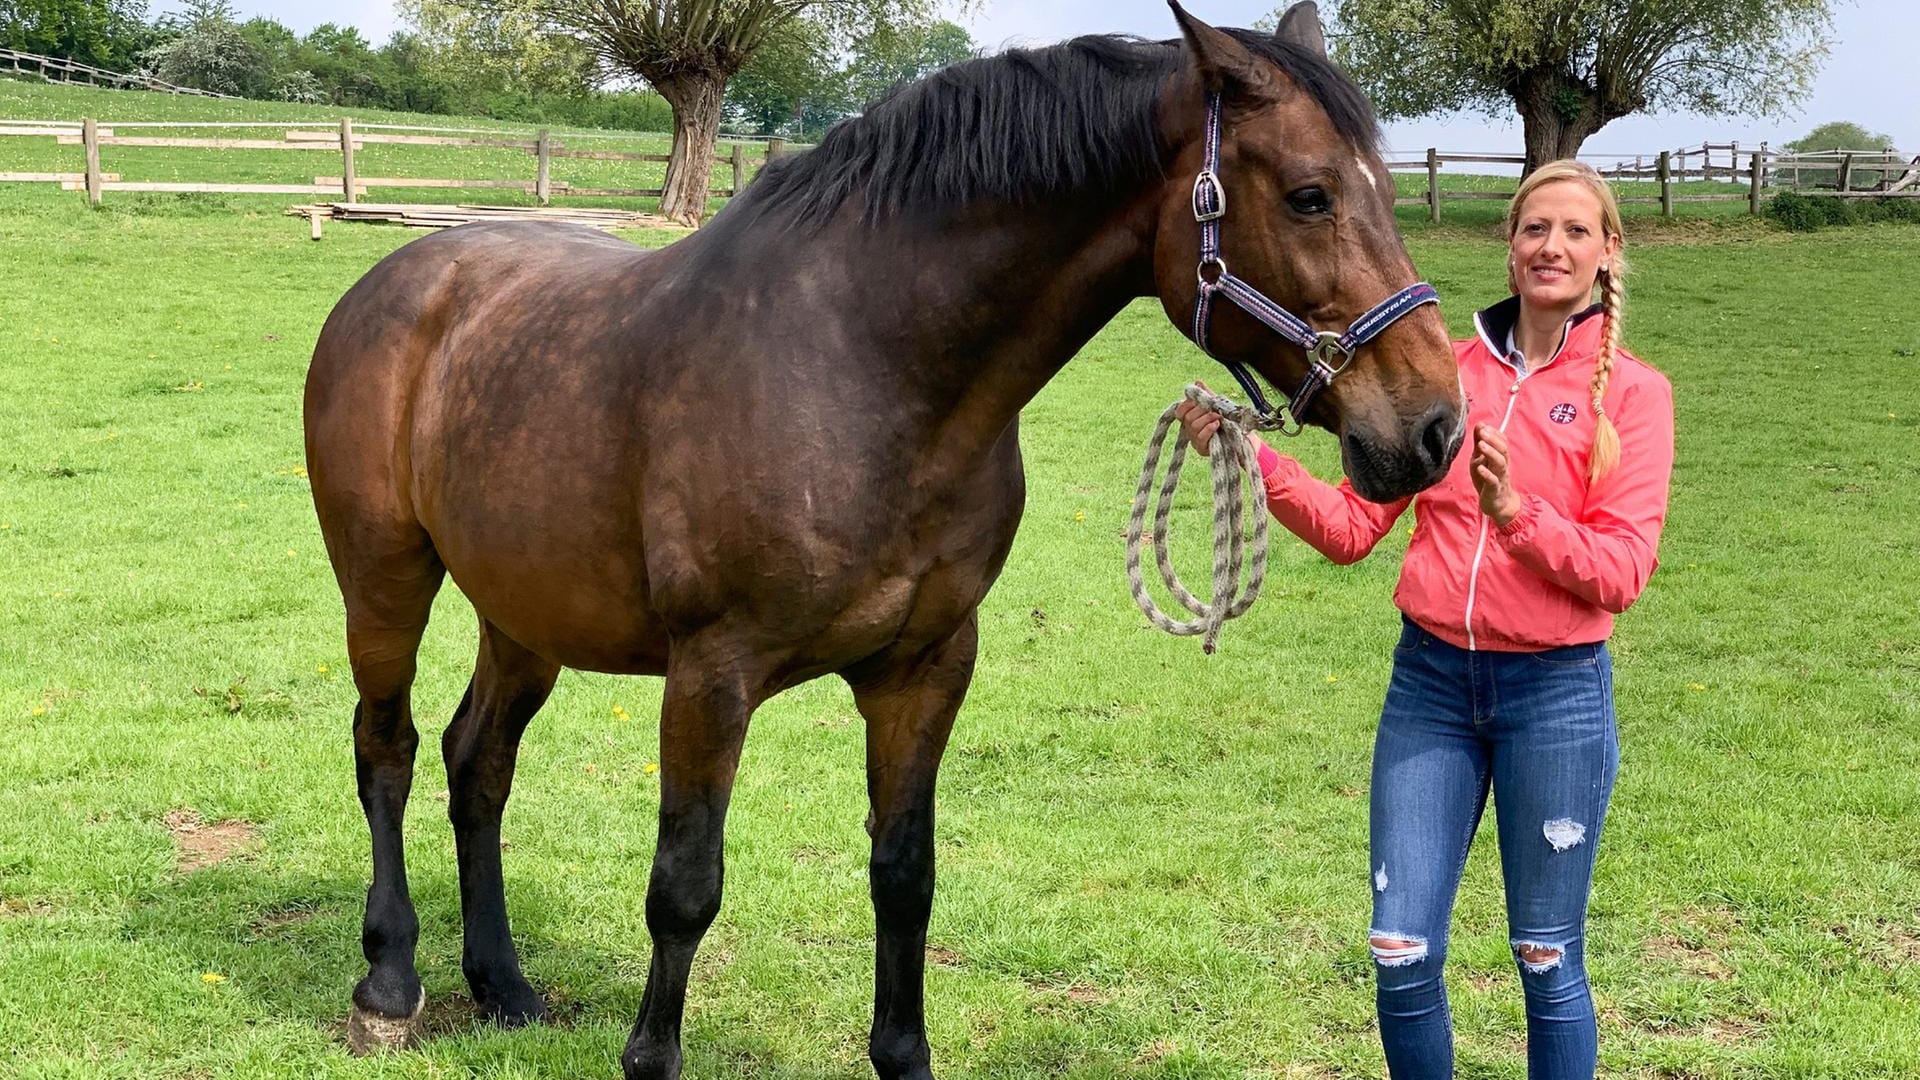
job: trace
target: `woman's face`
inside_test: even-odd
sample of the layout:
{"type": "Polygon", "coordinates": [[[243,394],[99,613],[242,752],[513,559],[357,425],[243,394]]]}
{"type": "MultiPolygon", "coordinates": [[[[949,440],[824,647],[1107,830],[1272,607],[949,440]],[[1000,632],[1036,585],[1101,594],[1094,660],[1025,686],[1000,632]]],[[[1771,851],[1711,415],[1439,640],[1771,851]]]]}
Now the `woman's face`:
{"type": "Polygon", "coordinates": [[[1584,307],[1591,296],[1599,267],[1617,254],[1619,240],[1604,233],[1602,206],[1597,196],[1578,183],[1550,181],[1533,192],[1522,207],[1510,245],[1513,284],[1525,305],[1553,309],[1584,307]]]}

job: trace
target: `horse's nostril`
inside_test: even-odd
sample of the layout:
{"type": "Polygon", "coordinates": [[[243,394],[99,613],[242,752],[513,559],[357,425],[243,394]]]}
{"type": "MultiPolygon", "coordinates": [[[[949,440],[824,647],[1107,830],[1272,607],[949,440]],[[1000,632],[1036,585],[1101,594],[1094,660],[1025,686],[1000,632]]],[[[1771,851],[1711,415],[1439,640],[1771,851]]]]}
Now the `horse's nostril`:
{"type": "Polygon", "coordinates": [[[1421,446],[1429,466],[1435,469],[1443,468],[1449,464],[1457,443],[1458,418],[1453,409],[1446,406],[1438,406],[1430,416],[1429,422],[1424,427],[1421,438],[1421,446]]]}

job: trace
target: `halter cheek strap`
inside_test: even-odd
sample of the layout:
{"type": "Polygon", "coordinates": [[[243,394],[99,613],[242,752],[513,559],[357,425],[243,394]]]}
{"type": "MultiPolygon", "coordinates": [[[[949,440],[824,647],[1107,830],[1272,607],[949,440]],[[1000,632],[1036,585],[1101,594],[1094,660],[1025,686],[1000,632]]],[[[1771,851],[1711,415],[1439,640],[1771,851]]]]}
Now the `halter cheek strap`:
{"type": "Polygon", "coordinates": [[[1221,252],[1221,224],[1227,213],[1226,193],[1219,179],[1222,99],[1216,91],[1208,96],[1204,164],[1193,187],[1192,207],[1202,234],[1192,338],[1202,349],[1222,362],[1247,394],[1265,429],[1296,436],[1302,429],[1301,418],[1311,399],[1350,366],[1355,352],[1401,318],[1427,303],[1438,304],[1438,292],[1425,281],[1409,285],[1364,313],[1344,332],[1318,331],[1243,280],[1232,275],[1221,252]],[[1214,297],[1222,296],[1307,353],[1308,373],[1288,401],[1276,410],[1268,403],[1251,371],[1241,361],[1217,357],[1209,342],[1214,297]]]}

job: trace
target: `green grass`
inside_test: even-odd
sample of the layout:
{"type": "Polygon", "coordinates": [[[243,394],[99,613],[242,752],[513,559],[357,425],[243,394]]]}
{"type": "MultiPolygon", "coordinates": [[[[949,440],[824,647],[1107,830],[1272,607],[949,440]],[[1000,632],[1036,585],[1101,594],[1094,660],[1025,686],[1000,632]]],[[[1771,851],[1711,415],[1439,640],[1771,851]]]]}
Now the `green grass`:
{"type": "MultiPolygon", "coordinates": [[[[416,1052],[362,1061],[346,1056],[339,1028],[355,978],[368,845],[353,787],[342,619],[300,470],[300,380],[330,304],[374,261],[416,234],[377,226],[334,226],[319,245],[271,208],[231,202],[116,199],[90,213],[75,195],[0,190],[0,402],[0,715],[10,736],[0,769],[0,1074],[28,1077],[609,1076],[641,994],[649,948],[641,909],[654,834],[657,682],[568,673],[528,736],[506,825],[508,894],[529,975],[552,996],[562,1022],[532,1032],[496,1033],[461,1012],[457,886],[436,739],[472,668],[473,618],[453,589],[442,595],[415,698],[424,740],[408,829],[423,971],[441,1034],[416,1052]],[[258,830],[233,859],[183,874],[164,819],[177,810],[258,830]]],[[[1920,233],[1883,226],[1792,236],[1757,226],[1637,247],[1628,340],[1676,383],[1680,449],[1662,571],[1615,636],[1624,764],[1599,863],[1589,944],[1607,1077],[1904,1079],[1920,1072],[1912,1026],[1920,974],[1920,572],[1910,531],[1920,516],[1920,309],[1920,233]]],[[[1121,315],[1026,411],[1029,510],[1013,559],[983,609],[983,661],[941,777],[941,875],[927,992],[936,1066],[944,1077],[1313,1078],[1381,1076],[1367,954],[1366,766],[1397,620],[1389,599],[1404,536],[1347,570],[1279,537],[1265,600],[1227,630],[1219,656],[1149,630],[1125,593],[1120,537],[1145,435],[1184,380],[1217,374],[1148,302],[1121,315]]],[[[861,1078],[871,987],[860,728],[844,688],[824,680],[777,698],[758,714],[733,807],[727,903],[700,957],[687,1023],[689,1077],[861,1078]]],[[[1450,971],[1463,1077],[1520,1078],[1523,1025],[1489,828],[1467,868],[1450,971]]],[[[1416,263],[1443,291],[1454,330],[1499,293],[1503,252],[1480,227],[1410,228],[1416,263]]],[[[1206,537],[1196,478],[1177,540],[1196,575],[1206,537]]],[[[1336,471],[1330,441],[1316,434],[1287,445],[1324,477],[1336,471]]]]}

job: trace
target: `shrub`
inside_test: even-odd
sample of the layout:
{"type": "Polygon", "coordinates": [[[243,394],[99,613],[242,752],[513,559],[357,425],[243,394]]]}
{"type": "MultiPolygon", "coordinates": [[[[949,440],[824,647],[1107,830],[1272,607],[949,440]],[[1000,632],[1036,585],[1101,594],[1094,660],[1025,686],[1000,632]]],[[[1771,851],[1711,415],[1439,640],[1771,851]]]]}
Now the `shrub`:
{"type": "Polygon", "coordinates": [[[1887,222],[1920,224],[1920,199],[1891,197],[1875,198],[1844,198],[1784,192],[1774,197],[1766,206],[1767,215],[1785,229],[1803,232],[1830,226],[1887,222]]]}

